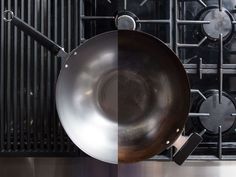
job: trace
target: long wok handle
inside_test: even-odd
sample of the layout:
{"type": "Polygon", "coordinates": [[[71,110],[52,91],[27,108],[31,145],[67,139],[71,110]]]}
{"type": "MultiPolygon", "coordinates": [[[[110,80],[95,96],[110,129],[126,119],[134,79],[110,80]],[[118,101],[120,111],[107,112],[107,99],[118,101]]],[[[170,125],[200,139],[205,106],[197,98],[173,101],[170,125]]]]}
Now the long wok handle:
{"type": "Polygon", "coordinates": [[[5,10],[7,11],[4,11],[3,16],[4,21],[9,22],[10,22],[28,35],[32,37],[34,39],[39,43],[49,50],[55,55],[59,57],[66,58],[67,56],[67,54],[62,47],[57,44],[51,40],[46,36],[41,33],[32,27],[22,20],[15,16],[13,12],[9,10],[5,10]]]}

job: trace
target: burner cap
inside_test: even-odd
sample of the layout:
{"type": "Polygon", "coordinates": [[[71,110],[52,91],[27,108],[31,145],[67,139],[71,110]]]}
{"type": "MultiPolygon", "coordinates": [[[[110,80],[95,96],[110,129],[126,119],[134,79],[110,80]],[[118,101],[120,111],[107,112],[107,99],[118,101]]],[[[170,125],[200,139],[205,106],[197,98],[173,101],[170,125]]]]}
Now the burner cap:
{"type": "Polygon", "coordinates": [[[210,21],[210,24],[206,24],[202,25],[202,29],[203,31],[210,39],[215,40],[219,39],[219,35],[221,34],[223,35],[223,39],[225,39],[229,37],[231,35],[233,27],[232,20],[233,20],[231,14],[225,9],[224,8],[221,12],[219,9],[220,8],[215,8],[207,10],[202,14],[202,18],[201,19],[205,21],[210,21]]]}
{"type": "Polygon", "coordinates": [[[138,19],[138,17],[134,14],[132,12],[126,11],[120,11],[122,12],[118,12],[118,13],[115,20],[116,22],[117,29],[124,30],[137,30],[141,28],[139,27],[141,27],[139,23],[136,23],[136,22],[138,19]]]}
{"type": "Polygon", "coordinates": [[[209,113],[211,115],[208,117],[201,117],[200,115],[199,119],[202,125],[210,132],[214,134],[218,134],[218,127],[221,126],[222,128],[222,132],[224,132],[228,130],[233,126],[235,119],[235,117],[230,115],[236,112],[235,104],[234,103],[230,97],[226,96],[226,94],[225,93],[222,97],[222,102],[220,105],[219,100],[219,95],[217,90],[215,93],[207,97],[207,99],[202,102],[199,109],[199,112],[205,113],[209,113]]]}
{"type": "Polygon", "coordinates": [[[122,15],[118,17],[117,20],[117,28],[119,29],[134,30],[136,29],[136,23],[135,21],[131,16],[127,15],[122,15]]]}

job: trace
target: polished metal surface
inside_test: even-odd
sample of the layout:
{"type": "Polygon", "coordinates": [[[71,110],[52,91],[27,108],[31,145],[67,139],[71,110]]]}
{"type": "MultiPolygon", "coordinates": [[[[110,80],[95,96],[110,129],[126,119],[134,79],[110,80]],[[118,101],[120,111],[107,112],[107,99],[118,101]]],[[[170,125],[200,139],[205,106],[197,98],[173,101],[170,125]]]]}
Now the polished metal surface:
{"type": "Polygon", "coordinates": [[[117,45],[118,41],[118,32],[109,32],[98,36],[97,36],[83,44],[78,48],[72,51],[71,55],[62,68],[57,82],[56,99],[57,108],[61,123],[71,140],[82,150],[94,158],[107,162],[114,163],[118,163],[118,125],[117,121],[112,120],[103,113],[97,103],[98,96],[97,91],[101,78],[117,67],[117,63],[118,49],[117,45]]]}
{"type": "Polygon", "coordinates": [[[190,91],[187,76],[183,67],[176,55],[163,43],[159,40],[150,35],[135,31],[122,30],[105,33],[97,36],[86,42],[78,48],[71,52],[70,56],[64,65],[60,73],[57,84],[56,95],[57,110],[62,124],[67,133],[74,143],[85,152],[95,158],[109,163],[128,162],[140,161],[161,152],[171,145],[179,136],[188,115],[190,98],[190,91]]]}
{"type": "Polygon", "coordinates": [[[235,173],[236,163],[235,161],[231,162],[217,161],[219,162],[210,161],[212,162],[204,161],[189,161],[184,164],[185,165],[179,166],[172,162],[165,162],[145,161],[147,162],[142,162],[134,164],[124,165],[119,165],[118,170],[118,177],[235,177],[235,173]]]}

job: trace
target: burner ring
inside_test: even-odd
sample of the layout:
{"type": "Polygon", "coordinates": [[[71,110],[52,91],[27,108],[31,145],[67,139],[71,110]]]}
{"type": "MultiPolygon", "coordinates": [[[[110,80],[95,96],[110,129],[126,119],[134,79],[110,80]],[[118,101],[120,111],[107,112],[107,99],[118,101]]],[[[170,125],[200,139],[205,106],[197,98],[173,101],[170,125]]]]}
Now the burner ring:
{"type": "Polygon", "coordinates": [[[202,33],[210,39],[210,40],[215,41],[219,40],[219,35],[222,34],[223,36],[223,40],[225,41],[231,38],[234,30],[234,26],[232,23],[233,20],[234,22],[234,18],[232,15],[227,9],[223,8],[221,12],[219,9],[220,8],[216,6],[212,6],[212,7],[205,8],[204,10],[200,12],[200,20],[206,21],[210,21],[210,24],[205,24],[201,25],[201,29],[202,33]]]}
{"type": "Polygon", "coordinates": [[[205,100],[201,99],[199,103],[197,108],[198,112],[206,113],[210,113],[210,117],[205,117],[199,116],[198,121],[199,119],[200,124],[203,128],[207,129],[208,133],[213,134],[218,134],[218,127],[221,126],[222,130],[223,133],[231,129],[235,122],[235,117],[230,115],[236,112],[236,105],[234,100],[231,96],[224,92],[223,91],[222,102],[220,105],[219,100],[219,95],[217,90],[209,90],[211,91],[207,91],[204,95],[205,95],[207,99],[205,100]]]}

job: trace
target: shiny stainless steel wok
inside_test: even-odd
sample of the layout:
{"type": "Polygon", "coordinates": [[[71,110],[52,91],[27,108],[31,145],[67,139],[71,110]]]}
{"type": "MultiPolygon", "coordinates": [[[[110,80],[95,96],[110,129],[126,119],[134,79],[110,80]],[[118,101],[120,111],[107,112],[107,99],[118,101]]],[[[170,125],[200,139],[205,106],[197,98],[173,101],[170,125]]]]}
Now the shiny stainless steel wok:
{"type": "Polygon", "coordinates": [[[150,35],[135,31],[118,30],[105,33],[96,36],[75,49],[68,54],[59,46],[16,17],[11,11],[4,11],[4,19],[11,22],[19,28],[24,31],[50,50],[55,54],[66,59],[58,78],[56,89],[56,101],[58,114],[61,122],[67,134],[76,145],[85,152],[93,157],[103,161],[112,163],[125,162],[133,162],[143,160],[161,152],[173,144],[178,148],[175,158],[176,162],[181,164],[201,140],[201,137],[197,134],[192,135],[190,139],[184,137],[180,135],[188,115],[190,103],[190,90],[187,76],[181,63],[175,54],[162,42],[158,39],[150,35]]]}

